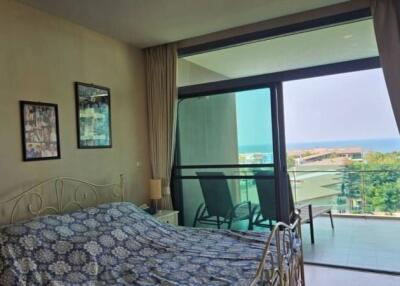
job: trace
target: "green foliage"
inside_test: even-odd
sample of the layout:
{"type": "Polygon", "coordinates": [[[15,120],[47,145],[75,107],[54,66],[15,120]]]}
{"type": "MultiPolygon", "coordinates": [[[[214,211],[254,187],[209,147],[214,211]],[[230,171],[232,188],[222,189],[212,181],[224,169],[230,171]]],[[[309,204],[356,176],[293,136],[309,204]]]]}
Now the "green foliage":
{"type": "Polygon", "coordinates": [[[347,201],[345,197],[341,196],[338,196],[336,200],[336,202],[338,205],[342,205],[346,204],[347,201]]]}
{"type": "Polygon", "coordinates": [[[361,171],[361,167],[359,164],[355,163],[346,167],[346,169],[343,176],[342,193],[343,193],[349,198],[353,199],[357,199],[361,198],[361,191],[362,185],[361,176],[362,174],[358,171],[361,171]]]}
{"type": "Polygon", "coordinates": [[[307,157],[315,154],[315,153],[308,150],[302,153],[302,155],[303,157],[307,157]]]}
{"type": "Polygon", "coordinates": [[[366,155],[364,162],[353,162],[346,167],[343,177],[342,190],[342,194],[351,199],[360,199],[365,198],[366,206],[365,211],[382,211],[392,214],[400,209],[400,152],[386,153],[371,152],[366,155]]]}
{"type": "Polygon", "coordinates": [[[373,207],[373,209],[379,211],[383,211],[391,214],[395,212],[399,209],[400,205],[400,194],[399,189],[400,185],[399,181],[395,183],[391,182],[389,183],[385,183],[380,186],[376,186],[371,188],[366,192],[366,196],[367,204],[373,207]]]}
{"type": "Polygon", "coordinates": [[[288,155],[287,158],[287,166],[289,169],[295,166],[295,156],[291,155],[288,155]]]}

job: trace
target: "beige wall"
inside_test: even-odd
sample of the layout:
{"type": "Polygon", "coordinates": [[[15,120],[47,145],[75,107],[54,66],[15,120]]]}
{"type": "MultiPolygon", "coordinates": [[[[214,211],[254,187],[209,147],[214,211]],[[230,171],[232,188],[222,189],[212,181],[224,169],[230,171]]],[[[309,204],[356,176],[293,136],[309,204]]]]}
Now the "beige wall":
{"type": "Polygon", "coordinates": [[[128,199],[141,203],[147,200],[147,184],[150,173],[148,150],[147,111],[145,95],[143,59],[141,51],[77,25],[47,14],[11,0],[0,0],[0,201],[9,198],[32,184],[53,176],[72,176],[98,183],[105,183],[118,179],[118,173],[126,174],[128,199]],[[111,88],[113,148],[98,150],[77,150],[77,143],[73,81],[78,81],[97,84],[111,88]],[[19,100],[41,101],[58,104],[61,146],[61,159],[35,162],[22,162],[22,155],[19,107],[19,100]],[[141,162],[142,166],[138,169],[137,162],[141,162]]]}

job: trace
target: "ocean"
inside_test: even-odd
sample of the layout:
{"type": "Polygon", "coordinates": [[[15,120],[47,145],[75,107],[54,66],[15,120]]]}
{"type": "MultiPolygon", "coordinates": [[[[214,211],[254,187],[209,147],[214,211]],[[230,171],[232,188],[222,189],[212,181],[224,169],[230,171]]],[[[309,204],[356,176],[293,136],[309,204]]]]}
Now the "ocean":
{"type": "MultiPolygon", "coordinates": [[[[372,151],[386,153],[400,151],[400,138],[387,138],[383,139],[379,139],[357,140],[335,141],[308,142],[296,143],[287,143],[287,151],[296,150],[316,148],[332,148],[355,147],[360,147],[367,151],[372,151]]],[[[272,153],[273,151],[272,144],[267,144],[263,145],[245,145],[239,146],[239,153],[272,153]]]]}

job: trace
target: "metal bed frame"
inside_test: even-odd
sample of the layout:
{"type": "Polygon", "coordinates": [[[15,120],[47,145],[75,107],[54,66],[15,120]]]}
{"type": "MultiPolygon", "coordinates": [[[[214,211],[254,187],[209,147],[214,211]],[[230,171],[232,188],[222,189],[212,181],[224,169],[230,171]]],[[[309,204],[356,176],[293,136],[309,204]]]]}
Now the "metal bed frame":
{"type": "Polygon", "coordinates": [[[57,177],[46,180],[31,187],[19,194],[5,201],[0,202],[0,205],[5,206],[11,210],[7,222],[11,224],[16,222],[16,217],[18,213],[22,216],[17,221],[47,214],[61,214],[66,212],[91,206],[95,206],[102,202],[101,198],[107,194],[112,197],[107,201],[124,201],[125,197],[124,190],[124,177],[121,173],[119,182],[115,183],[100,185],[69,177],[57,177]],[[49,190],[54,193],[45,192],[49,190]]]}
{"type": "Polygon", "coordinates": [[[304,286],[305,284],[301,229],[300,212],[296,209],[294,222],[290,225],[280,222],[277,223],[271,232],[265,244],[265,248],[254,279],[251,281],[250,286],[262,285],[263,286],[304,286]],[[274,246],[276,251],[271,251],[274,246]],[[297,252],[293,251],[297,248],[297,252]],[[301,245],[295,245],[299,243],[301,245]]]}
{"type": "MultiPolygon", "coordinates": [[[[124,201],[125,197],[124,190],[124,176],[120,175],[119,183],[100,185],[69,177],[57,177],[46,180],[31,187],[19,194],[7,200],[0,203],[0,205],[6,205],[10,212],[8,223],[12,224],[14,222],[46,214],[61,214],[66,212],[91,206],[95,206],[100,203],[103,193],[111,195],[111,201],[124,201]],[[16,219],[17,213],[22,213],[21,218],[16,219]],[[53,193],[45,194],[49,187],[53,193]],[[53,195],[55,199],[49,198],[53,195]]],[[[255,277],[250,281],[249,285],[252,286],[260,285],[265,286],[305,286],[302,250],[301,244],[298,248],[298,253],[293,251],[296,247],[296,243],[301,243],[301,227],[299,213],[300,212],[296,211],[294,223],[290,225],[280,222],[278,222],[271,232],[265,244],[261,261],[259,263],[255,277]],[[271,250],[275,247],[276,251],[271,250]]]]}

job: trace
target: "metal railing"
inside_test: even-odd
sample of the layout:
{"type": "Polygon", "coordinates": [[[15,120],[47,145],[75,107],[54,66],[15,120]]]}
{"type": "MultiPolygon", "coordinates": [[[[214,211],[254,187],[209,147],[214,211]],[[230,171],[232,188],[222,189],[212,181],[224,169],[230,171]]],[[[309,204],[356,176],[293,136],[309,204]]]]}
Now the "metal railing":
{"type": "Polygon", "coordinates": [[[322,206],[330,206],[335,213],[344,214],[358,214],[388,216],[400,216],[400,170],[389,169],[373,170],[351,170],[345,168],[334,170],[318,170],[316,166],[313,170],[289,170],[288,172],[291,178],[292,188],[294,198],[297,203],[311,203],[322,206]]]}
{"type": "MultiPolygon", "coordinates": [[[[290,176],[294,200],[298,204],[311,203],[315,206],[328,206],[332,208],[334,214],[357,216],[376,216],[400,218],[400,170],[390,169],[383,169],[354,170],[343,167],[339,169],[328,169],[327,165],[304,168],[287,170],[290,176]]],[[[255,205],[260,204],[255,177],[256,169],[250,167],[244,170],[236,170],[235,168],[219,169],[225,175],[205,177],[209,179],[227,179],[233,202],[238,203],[248,201],[255,205]]],[[[186,211],[184,215],[186,222],[192,223],[198,206],[204,200],[199,182],[199,177],[189,172],[185,172],[177,179],[182,180],[182,206],[186,211]]],[[[265,179],[274,180],[274,175],[264,177],[265,179]]],[[[275,200],[272,204],[276,204],[275,200]]]]}

